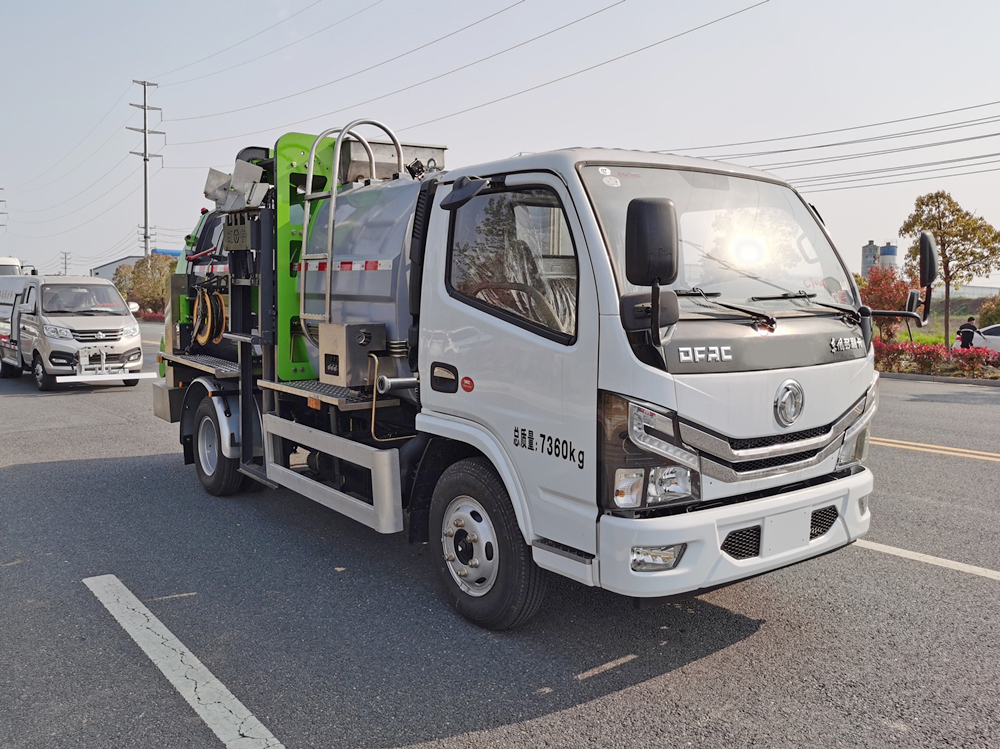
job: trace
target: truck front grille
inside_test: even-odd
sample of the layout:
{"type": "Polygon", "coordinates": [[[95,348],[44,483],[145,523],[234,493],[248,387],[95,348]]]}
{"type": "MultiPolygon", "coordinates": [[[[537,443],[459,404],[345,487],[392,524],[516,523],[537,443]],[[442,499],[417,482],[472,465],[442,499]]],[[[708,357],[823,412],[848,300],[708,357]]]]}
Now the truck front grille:
{"type": "MultiPolygon", "coordinates": [[[[124,359],[124,355],[119,353],[110,353],[105,355],[105,362],[109,364],[116,363],[121,363],[124,359]]],[[[100,354],[91,354],[89,357],[89,363],[93,365],[100,364],[101,362],[101,358],[100,354]]]]}
{"type": "Polygon", "coordinates": [[[121,339],[122,330],[81,331],[73,331],[73,336],[76,341],[81,342],[115,342],[121,339]]]}
{"type": "Polygon", "coordinates": [[[760,556],[761,526],[757,525],[751,527],[729,532],[720,549],[734,559],[745,559],[760,556]]]}
{"type": "Polygon", "coordinates": [[[829,424],[825,426],[797,432],[771,435],[761,437],[742,439],[725,437],[733,450],[743,450],[754,449],[776,445],[791,443],[823,436],[829,433],[833,425],[829,424]]]}
{"type": "Polygon", "coordinates": [[[827,533],[836,521],[838,517],[838,512],[836,507],[832,505],[815,511],[811,514],[810,537],[811,540],[821,537],[827,533]]]}

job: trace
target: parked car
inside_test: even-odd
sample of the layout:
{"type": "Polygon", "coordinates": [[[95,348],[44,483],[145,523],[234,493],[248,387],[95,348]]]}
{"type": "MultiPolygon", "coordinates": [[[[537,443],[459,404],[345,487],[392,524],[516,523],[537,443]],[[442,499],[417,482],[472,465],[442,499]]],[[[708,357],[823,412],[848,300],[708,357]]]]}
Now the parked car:
{"type": "Polygon", "coordinates": [[[123,380],[125,385],[134,385],[142,377],[142,347],[137,321],[119,292],[109,280],[91,277],[45,276],[5,276],[0,279],[0,377],[18,377],[24,369],[31,371],[40,390],[50,390],[57,381],[97,382],[123,380]]]}

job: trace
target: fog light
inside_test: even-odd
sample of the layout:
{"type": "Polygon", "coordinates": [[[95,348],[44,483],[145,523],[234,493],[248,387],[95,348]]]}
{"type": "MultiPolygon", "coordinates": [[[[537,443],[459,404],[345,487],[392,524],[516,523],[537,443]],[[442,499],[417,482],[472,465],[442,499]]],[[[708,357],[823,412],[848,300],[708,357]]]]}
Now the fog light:
{"type": "Polygon", "coordinates": [[[674,569],[679,562],[686,548],[686,543],[667,546],[655,547],[632,547],[631,552],[631,570],[636,571],[662,571],[674,569]]]}
{"type": "Polygon", "coordinates": [[[127,361],[132,362],[138,361],[141,357],[141,352],[136,352],[129,355],[127,361]]]}
{"type": "Polygon", "coordinates": [[[645,469],[617,469],[615,475],[615,486],[613,499],[616,506],[622,508],[636,508],[641,506],[643,481],[645,474],[645,469]]]}
{"type": "Polygon", "coordinates": [[[656,467],[651,470],[647,493],[647,504],[652,505],[667,502],[674,499],[691,496],[691,473],[690,469],[678,466],[656,467]]]}
{"type": "Polygon", "coordinates": [[[859,498],[858,503],[859,514],[863,517],[867,513],[868,509],[868,496],[866,495],[859,498]]]}

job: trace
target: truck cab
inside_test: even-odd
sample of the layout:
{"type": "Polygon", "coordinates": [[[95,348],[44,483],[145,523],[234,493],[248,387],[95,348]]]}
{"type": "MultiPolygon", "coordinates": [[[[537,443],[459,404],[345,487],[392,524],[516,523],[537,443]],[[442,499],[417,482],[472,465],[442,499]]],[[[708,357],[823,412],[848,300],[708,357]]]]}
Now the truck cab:
{"type": "MultiPolygon", "coordinates": [[[[385,534],[407,529],[411,541],[430,543],[440,579],[458,611],[481,626],[500,630],[526,622],[541,604],[546,570],[644,602],[689,596],[840,549],[869,530],[872,476],[863,464],[878,396],[869,311],[815,211],[786,183],[766,173],[711,161],[611,149],[563,149],[447,171],[404,167],[403,148],[391,131],[375,121],[357,121],[330,138],[330,130],[309,142],[292,133],[251,163],[238,161],[226,190],[225,230],[219,251],[228,255],[229,329],[217,334],[240,348],[228,365],[179,348],[162,354],[173,370],[156,395],[156,414],[179,423],[186,456],[212,494],[236,492],[245,478],[288,487],[385,534]],[[369,153],[370,176],[328,188],[345,149],[361,142],[369,153]],[[383,127],[396,151],[395,168],[377,170],[373,151],[351,127],[383,127]]],[[[217,282],[210,274],[183,293],[190,301],[217,282]]],[[[196,326],[175,325],[178,339],[189,341],[196,326]]],[[[935,265],[930,239],[921,266],[935,265]]]]}

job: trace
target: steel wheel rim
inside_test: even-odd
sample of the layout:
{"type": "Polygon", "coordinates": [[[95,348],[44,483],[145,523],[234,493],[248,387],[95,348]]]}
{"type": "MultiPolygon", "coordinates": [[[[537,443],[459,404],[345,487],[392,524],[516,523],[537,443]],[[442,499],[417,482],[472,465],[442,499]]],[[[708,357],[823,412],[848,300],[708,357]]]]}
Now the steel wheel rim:
{"type": "Polygon", "coordinates": [[[473,597],[480,597],[488,593],[496,582],[499,566],[499,547],[493,523],[483,506],[476,499],[462,494],[450,502],[443,516],[441,532],[442,550],[446,566],[453,580],[464,593],[473,597]]]}
{"type": "Polygon", "coordinates": [[[37,383],[43,383],[45,374],[43,366],[40,359],[36,359],[34,368],[33,373],[37,383]]]}
{"type": "Polygon", "coordinates": [[[214,423],[210,417],[206,416],[202,420],[199,426],[198,435],[198,449],[200,461],[205,474],[209,476],[213,475],[217,466],[218,453],[217,448],[218,438],[214,423]]]}

